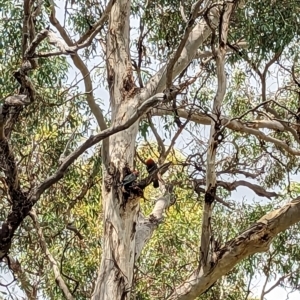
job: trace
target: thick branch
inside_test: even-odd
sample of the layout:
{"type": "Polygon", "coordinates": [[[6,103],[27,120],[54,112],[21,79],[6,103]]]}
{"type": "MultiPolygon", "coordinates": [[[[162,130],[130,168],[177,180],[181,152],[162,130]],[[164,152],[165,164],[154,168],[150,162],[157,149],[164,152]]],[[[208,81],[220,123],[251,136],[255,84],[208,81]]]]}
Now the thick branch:
{"type": "Polygon", "coordinates": [[[5,133],[4,128],[6,124],[7,119],[12,109],[17,108],[21,108],[28,103],[26,101],[28,96],[24,95],[13,95],[15,96],[10,96],[5,99],[4,104],[0,108],[0,165],[5,174],[5,180],[8,187],[9,195],[13,205],[24,200],[25,196],[21,189],[18,177],[18,169],[15,161],[15,157],[5,133]]]}
{"type": "Polygon", "coordinates": [[[211,119],[210,134],[207,157],[206,182],[206,189],[204,199],[205,199],[202,220],[201,240],[200,251],[200,267],[205,271],[208,269],[211,258],[209,253],[210,249],[211,227],[212,203],[214,202],[216,195],[216,154],[219,141],[220,127],[221,123],[220,120],[222,103],[225,95],[226,89],[225,58],[226,51],[225,51],[229,21],[233,6],[228,4],[223,4],[225,5],[220,18],[219,47],[215,55],[216,60],[217,78],[218,86],[216,95],[213,104],[212,114],[213,118],[211,119]]]}
{"type": "Polygon", "coordinates": [[[66,158],[58,169],[54,174],[46,179],[42,184],[38,186],[35,192],[31,198],[34,204],[37,201],[43,192],[63,177],[68,168],[76,159],[88,149],[94,145],[98,143],[104,139],[116,133],[126,129],[132,125],[144,114],[150,109],[154,106],[164,101],[165,97],[163,93],[160,93],[150,98],[139,107],[135,111],[133,115],[123,124],[118,125],[111,127],[105,130],[94,136],[89,137],[86,141],[66,158]]]}
{"type": "MultiPolygon", "coordinates": [[[[202,60],[203,59],[213,57],[213,53],[210,51],[198,51],[196,57],[194,58],[202,60]]],[[[240,48],[242,48],[243,49],[248,47],[248,43],[244,42],[239,42],[233,46],[240,48]]],[[[231,48],[227,48],[226,51],[227,54],[234,52],[235,50],[231,48]]]]}
{"type": "MultiPolygon", "coordinates": [[[[181,52],[181,54],[174,66],[172,74],[172,79],[182,72],[195,57],[199,48],[203,43],[211,34],[211,30],[204,19],[196,25],[190,33],[185,45],[181,52]]],[[[147,99],[152,95],[158,92],[162,92],[166,87],[167,69],[167,63],[150,79],[143,90],[141,95],[142,99],[147,99]]],[[[216,8],[210,9],[209,15],[211,24],[217,24],[218,17],[218,13],[216,8]]]]}
{"type": "Polygon", "coordinates": [[[217,185],[220,186],[221,186],[227,190],[230,191],[237,190],[235,189],[239,186],[243,186],[247,187],[257,194],[258,196],[265,197],[270,199],[273,197],[277,197],[278,195],[277,193],[273,192],[266,191],[265,189],[258,185],[257,184],[253,184],[249,182],[243,180],[239,180],[231,183],[222,181],[217,181],[217,185]]]}
{"type": "MultiPolygon", "coordinates": [[[[95,100],[93,90],[93,85],[89,70],[86,65],[77,53],[71,56],[72,60],[73,60],[74,64],[81,73],[84,81],[86,98],[88,104],[92,113],[95,117],[98,125],[101,130],[107,129],[107,125],[101,109],[95,100]]],[[[72,46],[73,44],[67,33],[56,18],[55,15],[55,9],[53,5],[50,20],[50,21],[56,28],[59,32],[61,36],[68,45],[72,46]]],[[[95,29],[89,38],[88,41],[92,42],[91,38],[98,33],[98,29],[100,30],[102,25],[101,24],[105,22],[107,17],[109,13],[114,2],[114,0],[111,0],[105,9],[104,14],[100,19],[95,29]]],[[[102,154],[109,153],[109,149],[108,140],[104,140],[102,146],[103,144],[102,150],[102,154]]],[[[105,155],[103,155],[103,159],[105,162],[105,155]]]]}
{"type": "Polygon", "coordinates": [[[194,299],[203,293],[219,279],[228,272],[243,259],[255,253],[267,251],[270,244],[275,236],[286,230],[293,225],[300,221],[300,196],[298,198],[285,205],[281,208],[267,214],[237,237],[229,241],[216,252],[216,260],[213,266],[206,273],[198,273],[196,272],[180,286],[176,289],[169,299],[174,300],[190,300],[194,299]]]}
{"type": "Polygon", "coordinates": [[[109,14],[116,0],[110,0],[105,9],[102,13],[100,18],[96,23],[91,26],[93,27],[89,29],[76,43],[78,45],[86,45],[83,47],[89,46],[94,38],[100,31],[102,28],[104,24],[108,19],[109,14]]]}
{"type": "Polygon", "coordinates": [[[6,122],[7,116],[12,109],[17,108],[22,108],[28,96],[23,95],[9,96],[1,107],[0,122],[0,127],[1,131],[0,138],[0,165],[5,174],[5,181],[7,185],[10,199],[12,205],[12,209],[5,222],[2,223],[0,231],[0,248],[1,258],[9,250],[11,243],[11,239],[16,229],[24,218],[29,210],[26,204],[27,196],[21,189],[21,188],[18,176],[18,169],[16,163],[14,154],[4,131],[4,126],[6,122]]]}
{"type": "Polygon", "coordinates": [[[10,134],[11,130],[13,127],[17,117],[12,116],[13,113],[16,112],[16,114],[22,109],[24,105],[28,104],[28,97],[25,95],[14,95],[6,98],[3,105],[0,106],[0,140],[2,140],[6,138],[10,134]]]}
{"type": "MultiPolygon", "coordinates": [[[[111,127],[94,136],[92,136],[84,143],[67,157],[62,163],[55,173],[47,178],[43,183],[39,185],[29,198],[27,200],[23,193],[19,193],[15,199],[15,203],[5,222],[2,223],[2,227],[0,231],[0,258],[4,256],[8,251],[10,249],[11,243],[14,233],[24,219],[26,217],[33,206],[39,199],[43,192],[61,179],[64,175],[70,165],[82,154],[91,147],[109,136],[128,128],[133,124],[145,113],[153,106],[158,104],[165,99],[165,95],[161,93],[154,96],[143,103],[125,123],[111,127]]],[[[10,157],[6,154],[7,157],[10,157]]]]}
{"type": "Polygon", "coordinates": [[[255,179],[260,175],[264,173],[264,169],[263,168],[259,171],[255,172],[257,173],[252,173],[245,171],[234,168],[233,169],[229,168],[226,170],[227,169],[217,172],[217,175],[226,174],[236,175],[239,174],[243,175],[247,178],[250,178],[255,179]]]}
{"type": "Polygon", "coordinates": [[[76,49],[73,47],[69,47],[64,40],[63,40],[59,37],[53,32],[47,29],[43,29],[42,31],[37,34],[35,38],[29,46],[25,53],[25,58],[30,58],[34,56],[37,47],[44,39],[48,37],[49,41],[49,43],[53,45],[58,48],[61,52],[63,54],[74,54],[76,49]]]}
{"type": "MultiPolygon", "coordinates": [[[[221,118],[222,125],[234,130],[242,126],[249,126],[250,128],[271,129],[269,130],[283,131],[284,129],[283,125],[279,121],[273,120],[256,120],[244,122],[242,120],[232,119],[228,117],[223,115],[221,118]]],[[[187,119],[189,117],[191,121],[199,124],[206,125],[210,125],[212,116],[211,114],[205,113],[199,111],[195,111],[191,114],[189,109],[179,107],[177,110],[179,117],[187,119]]],[[[158,108],[153,109],[151,112],[152,116],[158,116],[171,115],[173,114],[172,107],[168,104],[164,104],[158,108]]],[[[241,130],[236,130],[239,131],[241,130]]]]}
{"type": "Polygon", "coordinates": [[[24,54],[27,48],[29,39],[29,27],[30,9],[30,0],[24,0],[23,10],[24,10],[23,28],[23,32],[22,47],[22,56],[24,56],[24,54]]]}
{"type": "Polygon", "coordinates": [[[200,6],[203,2],[203,0],[199,0],[192,6],[194,6],[192,12],[188,21],[186,25],[185,31],[177,49],[173,55],[172,56],[167,66],[166,71],[166,88],[170,88],[172,81],[173,77],[174,79],[173,73],[173,69],[176,63],[180,57],[186,43],[188,39],[198,13],[200,6]]]}
{"type": "Polygon", "coordinates": [[[142,250],[146,244],[151,238],[154,231],[159,225],[163,220],[163,215],[167,208],[174,204],[174,196],[172,193],[173,187],[168,185],[164,195],[156,200],[156,203],[151,213],[148,218],[143,217],[141,213],[139,215],[137,227],[136,239],[135,256],[135,262],[139,257],[142,250]]]}
{"type": "MultiPolygon", "coordinates": [[[[263,128],[275,130],[283,131],[283,127],[281,123],[277,121],[265,120],[258,120],[250,122],[245,123],[241,121],[236,120],[232,120],[226,117],[221,117],[221,124],[226,127],[232,130],[245,133],[248,133],[255,136],[259,139],[268,142],[272,143],[280,147],[289,153],[293,155],[300,156],[300,151],[294,148],[290,147],[284,142],[278,139],[272,137],[255,128],[263,128]],[[251,127],[247,126],[249,123],[251,127]]],[[[199,124],[209,125],[211,121],[211,116],[203,113],[194,113],[189,116],[188,110],[183,109],[179,109],[177,110],[179,117],[188,118],[193,121],[199,124]]],[[[154,116],[172,115],[173,113],[168,106],[167,110],[164,104],[163,108],[157,109],[153,109],[150,113],[154,116]]]]}
{"type": "MultiPolygon", "coordinates": [[[[237,190],[236,189],[237,187],[242,186],[248,187],[250,189],[254,192],[259,196],[264,197],[271,199],[273,197],[277,197],[278,195],[277,193],[273,192],[267,191],[262,187],[256,184],[251,183],[244,180],[240,180],[232,182],[219,181],[219,179],[216,184],[218,186],[220,186],[229,191],[237,190]]],[[[196,180],[195,184],[203,184],[205,183],[204,180],[196,180]]]]}

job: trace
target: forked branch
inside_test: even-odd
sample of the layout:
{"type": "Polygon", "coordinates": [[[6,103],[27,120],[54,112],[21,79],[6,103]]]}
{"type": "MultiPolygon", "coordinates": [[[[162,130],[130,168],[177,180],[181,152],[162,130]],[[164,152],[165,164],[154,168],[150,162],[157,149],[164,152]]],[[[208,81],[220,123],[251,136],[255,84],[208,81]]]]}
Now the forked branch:
{"type": "Polygon", "coordinates": [[[150,239],[154,231],[159,225],[163,220],[163,214],[171,205],[175,203],[175,200],[173,192],[173,186],[169,185],[166,185],[164,196],[158,198],[152,211],[149,216],[150,217],[145,218],[141,212],[139,215],[137,227],[136,239],[135,256],[135,262],[139,257],[142,250],[146,244],[150,239]]]}

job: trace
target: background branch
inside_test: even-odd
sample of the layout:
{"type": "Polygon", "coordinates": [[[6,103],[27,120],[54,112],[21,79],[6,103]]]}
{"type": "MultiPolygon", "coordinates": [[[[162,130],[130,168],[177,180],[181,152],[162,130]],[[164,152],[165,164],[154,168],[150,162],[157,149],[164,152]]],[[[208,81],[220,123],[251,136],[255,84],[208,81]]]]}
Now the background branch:
{"type": "Polygon", "coordinates": [[[60,273],[57,261],[54,258],[50,252],[47,246],[47,245],[42,229],[39,224],[36,213],[35,209],[32,209],[29,214],[37,231],[38,237],[39,237],[39,241],[41,248],[46,256],[52,267],[54,274],[56,283],[62,291],[67,300],[73,300],[75,299],[70,292],[60,273]]]}

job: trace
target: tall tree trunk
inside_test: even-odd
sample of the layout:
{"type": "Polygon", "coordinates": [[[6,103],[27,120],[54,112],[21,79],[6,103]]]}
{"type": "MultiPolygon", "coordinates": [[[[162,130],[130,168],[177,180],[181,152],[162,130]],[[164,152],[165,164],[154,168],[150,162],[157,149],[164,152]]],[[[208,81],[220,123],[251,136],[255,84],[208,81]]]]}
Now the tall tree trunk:
{"type": "MultiPolygon", "coordinates": [[[[133,167],[133,161],[135,149],[135,142],[138,130],[138,122],[128,129],[110,137],[108,141],[108,153],[103,153],[104,157],[103,172],[104,180],[103,185],[102,196],[104,215],[104,230],[102,259],[97,281],[92,299],[106,300],[129,299],[132,282],[135,253],[135,229],[139,208],[139,198],[125,199],[122,191],[119,185],[122,179],[124,167],[128,164],[129,169],[133,167]]],[[[109,21],[109,32],[107,40],[107,66],[108,80],[110,91],[110,100],[112,107],[112,124],[117,126],[127,121],[134,111],[138,103],[134,95],[137,90],[133,80],[131,63],[129,51],[129,28],[130,0],[117,0],[112,8],[109,21]]]]}
{"type": "Polygon", "coordinates": [[[129,299],[130,292],[132,281],[135,252],[135,226],[137,222],[137,217],[139,209],[139,203],[137,198],[126,200],[118,184],[121,179],[121,175],[122,169],[126,162],[133,163],[134,143],[137,132],[137,126],[133,125],[130,129],[117,134],[109,138],[110,150],[110,155],[109,160],[116,168],[116,172],[112,173],[113,181],[112,186],[108,187],[106,182],[103,185],[102,197],[104,214],[104,225],[103,248],[101,265],[94,294],[92,299],[108,299],[129,299]]]}

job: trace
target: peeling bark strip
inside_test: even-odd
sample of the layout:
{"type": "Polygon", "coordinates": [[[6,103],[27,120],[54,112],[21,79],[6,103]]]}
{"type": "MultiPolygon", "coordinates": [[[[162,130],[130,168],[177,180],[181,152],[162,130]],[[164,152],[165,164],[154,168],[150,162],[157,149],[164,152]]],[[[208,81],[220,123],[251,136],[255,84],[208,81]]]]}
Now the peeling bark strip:
{"type": "Polygon", "coordinates": [[[255,253],[267,251],[270,244],[275,236],[284,231],[293,225],[300,221],[300,196],[297,199],[292,201],[281,208],[267,214],[246,230],[235,238],[228,242],[218,250],[216,252],[216,260],[211,268],[207,271],[200,270],[200,272],[196,272],[181,285],[176,289],[169,299],[174,300],[189,300],[194,299],[205,292],[210,287],[219,279],[226,274],[243,259],[255,253]]]}

